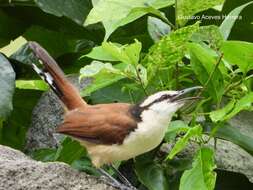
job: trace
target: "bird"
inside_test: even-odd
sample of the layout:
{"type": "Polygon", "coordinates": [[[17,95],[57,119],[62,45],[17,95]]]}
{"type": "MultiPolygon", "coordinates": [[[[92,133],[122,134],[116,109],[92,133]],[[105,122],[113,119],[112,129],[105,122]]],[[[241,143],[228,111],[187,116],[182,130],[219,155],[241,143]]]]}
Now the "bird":
{"type": "Polygon", "coordinates": [[[168,90],[157,92],[145,98],[140,102],[135,104],[125,103],[114,103],[90,105],[81,97],[78,90],[66,77],[64,73],[55,60],[51,57],[47,51],[36,42],[30,41],[28,44],[33,53],[39,60],[43,68],[38,67],[35,63],[32,64],[33,68],[38,74],[51,88],[63,103],[67,109],[62,123],[56,128],[56,132],[67,135],[80,142],[80,144],[86,148],[94,166],[99,168],[106,164],[110,164],[116,161],[121,161],[130,159],[147,152],[158,146],[162,141],[174,113],[184,105],[188,101],[196,99],[196,97],[186,97],[184,95],[197,90],[203,87],[197,86],[176,91],[168,90]]]}

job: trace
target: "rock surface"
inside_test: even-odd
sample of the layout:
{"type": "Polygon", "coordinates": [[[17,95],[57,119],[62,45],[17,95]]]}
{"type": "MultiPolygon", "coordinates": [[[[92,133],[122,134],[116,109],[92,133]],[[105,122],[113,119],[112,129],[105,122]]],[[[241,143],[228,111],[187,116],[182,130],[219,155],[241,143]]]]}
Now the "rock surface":
{"type": "MultiPolygon", "coordinates": [[[[55,127],[63,121],[64,108],[61,102],[57,96],[51,91],[50,91],[43,94],[34,109],[32,115],[32,119],[31,126],[27,133],[26,145],[25,150],[28,152],[38,149],[45,148],[53,148],[57,147],[58,141],[64,136],[55,133],[55,127]]],[[[84,79],[80,85],[77,77],[68,77],[71,81],[79,90],[84,88],[92,81],[89,79],[85,80],[84,79]]]]}
{"type": "Polygon", "coordinates": [[[97,178],[75,170],[71,168],[67,165],[63,163],[58,162],[50,163],[44,163],[32,160],[25,155],[21,152],[10,148],[5,146],[0,145],[0,190],[52,190],[113,190],[114,188],[110,186],[105,184],[97,178]]]}

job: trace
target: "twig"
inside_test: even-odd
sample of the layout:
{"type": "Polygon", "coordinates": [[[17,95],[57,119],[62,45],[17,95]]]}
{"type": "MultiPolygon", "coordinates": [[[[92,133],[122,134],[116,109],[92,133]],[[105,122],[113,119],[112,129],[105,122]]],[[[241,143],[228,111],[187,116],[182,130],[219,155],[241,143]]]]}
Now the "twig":
{"type": "Polygon", "coordinates": [[[139,81],[142,88],[146,96],[148,96],[148,94],[144,86],[144,84],[141,78],[138,70],[136,66],[134,66],[136,71],[136,73],[138,80],[139,81]]]}

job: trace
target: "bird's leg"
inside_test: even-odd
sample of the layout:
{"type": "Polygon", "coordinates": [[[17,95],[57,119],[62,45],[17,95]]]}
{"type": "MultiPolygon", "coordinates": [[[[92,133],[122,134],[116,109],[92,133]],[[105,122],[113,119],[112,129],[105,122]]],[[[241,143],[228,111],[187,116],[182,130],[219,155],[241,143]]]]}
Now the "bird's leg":
{"type": "Polygon", "coordinates": [[[112,163],[110,166],[112,169],[118,176],[121,181],[122,182],[127,186],[132,188],[133,186],[132,185],[126,177],[116,168],[115,167],[112,163]]]}
{"type": "Polygon", "coordinates": [[[109,174],[104,170],[102,168],[98,168],[98,170],[101,174],[102,175],[106,177],[110,180],[110,183],[109,184],[118,189],[123,190],[136,190],[136,188],[135,188],[131,186],[132,187],[127,186],[124,184],[122,184],[115,179],[109,174]]]}

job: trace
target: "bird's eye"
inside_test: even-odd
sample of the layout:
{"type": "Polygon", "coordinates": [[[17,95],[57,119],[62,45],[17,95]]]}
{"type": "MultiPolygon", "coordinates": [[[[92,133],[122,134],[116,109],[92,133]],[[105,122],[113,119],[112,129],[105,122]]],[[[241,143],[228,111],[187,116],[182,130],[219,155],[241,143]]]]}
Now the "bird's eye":
{"type": "Polygon", "coordinates": [[[162,95],[161,98],[162,100],[166,99],[170,97],[170,95],[166,94],[162,95]]]}

